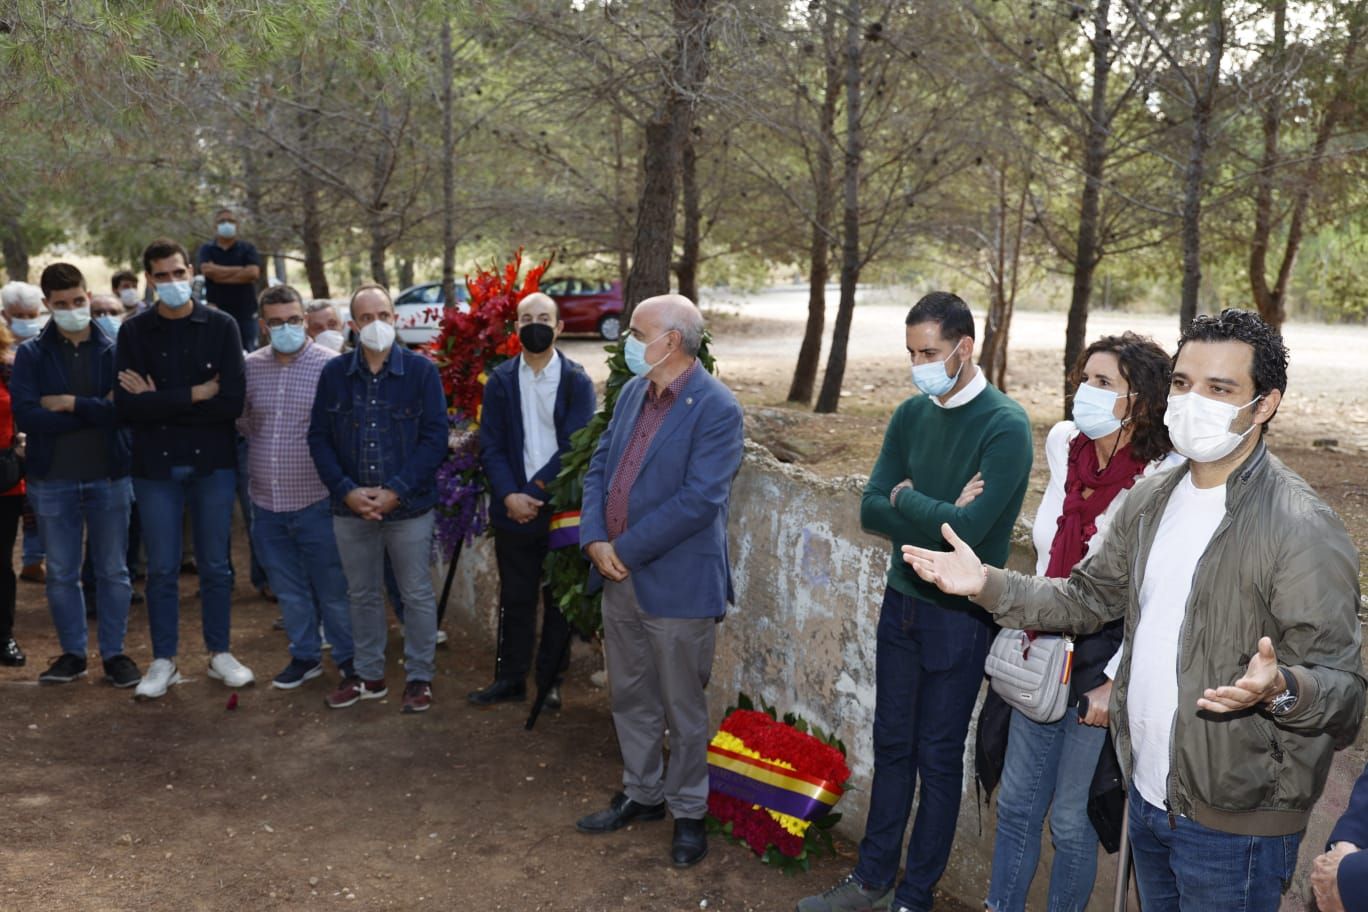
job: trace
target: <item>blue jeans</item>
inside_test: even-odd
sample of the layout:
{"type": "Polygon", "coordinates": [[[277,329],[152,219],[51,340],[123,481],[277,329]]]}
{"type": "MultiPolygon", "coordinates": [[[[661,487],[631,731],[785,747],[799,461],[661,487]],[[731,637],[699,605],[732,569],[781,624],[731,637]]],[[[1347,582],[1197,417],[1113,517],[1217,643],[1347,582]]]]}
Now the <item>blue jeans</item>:
{"type": "Polygon", "coordinates": [[[154,658],[172,658],[178,654],[179,576],[181,561],[182,516],[189,505],[199,578],[203,637],[210,653],[229,652],[232,581],[229,557],[232,511],[236,490],[236,471],[223,469],[197,476],[191,466],[174,466],[169,480],[134,478],[133,485],[145,537],[148,560],[146,595],[154,658]]]}
{"type": "Polygon", "coordinates": [[[995,912],[1024,912],[1040,854],[1042,828],[1046,813],[1050,811],[1050,832],[1054,849],[1047,912],[1084,912],[1091,894],[1096,876],[1098,838],[1087,813],[1090,787],[1107,732],[1105,728],[1082,725],[1072,707],[1061,720],[1046,724],[1034,722],[1016,710],[1012,710],[1008,743],[997,807],[997,828],[987,908],[995,912]]]}
{"type": "Polygon", "coordinates": [[[258,556],[252,527],[254,512],[249,491],[248,458],[248,443],[245,437],[239,436],[237,442],[238,473],[237,496],[243,518],[244,526],[248,534],[250,569],[250,581],[253,589],[260,591],[268,584],[267,571],[258,556]]]}
{"type": "Polygon", "coordinates": [[[63,653],[86,657],[88,632],[81,578],[83,555],[83,535],[87,537],[96,584],[99,650],[105,660],[123,652],[132,589],[126,564],[127,535],[132,491],[128,477],[84,482],[30,479],[27,489],[29,501],[37,517],[47,562],[46,589],[49,608],[63,653]]]}
{"type": "Polygon", "coordinates": [[[430,555],[435,513],[431,510],[410,519],[377,521],[339,515],[333,516],[333,529],[346,576],[353,638],[355,674],[365,680],[383,680],[388,627],[384,598],[384,558],[388,555],[403,599],[405,632],[404,645],[406,679],[431,682],[435,673],[436,619],[435,597],[432,584],[430,555]]]}
{"type": "Polygon", "coordinates": [[[933,888],[944,872],[953,842],[962,792],[964,747],[971,715],[980,690],[991,627],[985,619],[966,610],[947,609],[886,588],[877,632],[875,717],[873,730],[874,768],[866,826],[854,875],[867,888],[888,888],[896,877],[904,834],[919,779],[920,797],[907,855],[904,876],[895,893],[895,900],[918,912],[931,909],[933,888]]]}
{"type": "Polygon", "coordinates": [[[278,597],[292,657],[316,663],[321,657],[320,622],[333,649],[333,661],[340,667],[352,659],[353,651],[347,585],[336,543],[329,500],[325,498],[298,511],[274,512],[253,504],[251,533],[263,561],[269,582],[278,597]]]}
{"type": "Polygon", "coordinates": [[[1133,786],[1130,791],[1130,840],[1141,905],[1148,912],[1277,912],[1284,892],[1294,875],[1302,833],[1275,837],[1253,837],[1213,830],[1182,816],[1174,818],[1175,826],[1171,829],[1166,811],[1145,801],[1133,786]]]}

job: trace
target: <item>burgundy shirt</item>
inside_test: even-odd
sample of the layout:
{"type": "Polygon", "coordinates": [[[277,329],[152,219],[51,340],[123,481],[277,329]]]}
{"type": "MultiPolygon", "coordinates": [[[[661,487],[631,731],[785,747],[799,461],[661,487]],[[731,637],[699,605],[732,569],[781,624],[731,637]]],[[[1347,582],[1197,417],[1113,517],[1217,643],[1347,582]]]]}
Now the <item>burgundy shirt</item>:
{"type": "Polygon", "coordinates": [[[699,363],[697,359],[658,395],[654,384],[649,385],[633,430],[609,487],[605,512],[605,520],[610,540],[618,538],[627,528],[629,494],[638,476],[645,457],[653,440],[676,401],[680,392],[698,368],[699,363]]]}

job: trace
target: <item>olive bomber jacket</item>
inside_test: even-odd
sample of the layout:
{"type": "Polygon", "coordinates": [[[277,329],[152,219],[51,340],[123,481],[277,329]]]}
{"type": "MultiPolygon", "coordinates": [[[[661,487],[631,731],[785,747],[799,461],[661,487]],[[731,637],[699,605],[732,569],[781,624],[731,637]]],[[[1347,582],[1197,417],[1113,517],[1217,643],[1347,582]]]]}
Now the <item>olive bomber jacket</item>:
{"type": "MultiPolygon", "coordinates": [[[[1364,715],[1365,685],[1360,649],[1358,554],[1342,522],[1311,488],[1260,443],[1227,482],[1226,513],[1200,560],[1187,603],[1178,656],[1179,696],[1171,747],[1166,809],[1214,829],[1243,835],[1274,836],[1301,832],[1324,786],[1334,750],[1352,743],[1364,715]],[[1238,681],[1263,635],[1271,638],[1279,661],[1295,678],[1298,700],[1289,713],[1276,719],[1263,708],[1223,715],[1197,709],[1202,690],[1238,681]]],[[[1100,552],[1080,563],[1067,579],[1053,580],[989,568],[982,591],[973,599],[1011,627],[1086,633],[1124,616],[1126,647],[1111,698],[1112,733],[1125,777],[1131,779],[1132,757],[1126,698],[1132,662],[1146,660],[1130,651],[1140,611],[1139,595],[1146,572],[1164,572],[1146,564],[1165,505],[1188,468],[1186,464],[1138,482],[1121,508],[1100,552]]]]}

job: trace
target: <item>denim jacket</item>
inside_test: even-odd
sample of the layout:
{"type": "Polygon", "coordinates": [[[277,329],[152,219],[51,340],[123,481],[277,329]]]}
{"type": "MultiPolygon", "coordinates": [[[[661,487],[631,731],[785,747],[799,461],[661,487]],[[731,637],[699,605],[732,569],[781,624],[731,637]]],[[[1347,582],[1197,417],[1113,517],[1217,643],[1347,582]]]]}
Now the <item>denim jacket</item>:
{"type": "Polygon", "coordinates": [[[96,323],[91,323],[90,333],[98,351],[95,380],[98,396],[77,398],[73,412],[54,412],[42,407],[39,400],[44,396],[69,394],[71,387],[60,348],[63,342],[55,322],[49,322],[40,335],[18,347],[9,386],[15,423],[27,436],[27,471],[35,477],[44,477],[52,466],[57,437],[63,433],[89,427],[98,427],[106,431],[110,478],[126,478],[130,470],[130,450],[127,430],[118,427],[114,402],[108,395],[115,385],[115,343],[96,323]]]}
{"type": "MultiPolygon", "coordinates": [[[[437,501],[435,474],[448,452],[448,424],[445,398],[438,370],[430,360],[396,343],[376,379],[375,389],[385,402],[382,413],[387,424],[380,436],[387,473],[382,486],[398,494],[400,506],[385,516],[386,521],[413,518],[431,509],[437,501]]],[[[309,448],[320,478],[330,493],[335,515],[354,515],[345,502],[346,494],[360,486],[362,428],[372,376],[361,349],[333,359],[322,370],[312,410],[308,436],[309,448]]]]}

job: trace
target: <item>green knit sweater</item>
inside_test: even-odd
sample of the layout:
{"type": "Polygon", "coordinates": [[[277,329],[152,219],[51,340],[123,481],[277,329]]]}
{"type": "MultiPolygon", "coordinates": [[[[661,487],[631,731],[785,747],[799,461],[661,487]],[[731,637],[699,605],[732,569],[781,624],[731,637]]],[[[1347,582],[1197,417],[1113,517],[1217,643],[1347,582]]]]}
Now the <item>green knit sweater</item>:
{"type": "Polygon", "coordinates": [[[890,538],[893,546],[887,583],[897,591],[945,606],[974,610],[968,599],[941,593],[934,585],[922,581],[902,559],[900,548],[904,543],[947,551],[939,526],[947,521],[985,563],[1001,567],[1008,557],[1012,531],[1023,502],[1033,458],[1031,428],[1023,407],[989,384],[969,403],[951,409],[942,408],[922,394],[908,399],[897,408],[888,425],[881,451],[863,494],[860,523],[868,531],[890,538]],[[953,504],[976,471],[983,476],[984,491],[963,509],[953,504]],[[889,491],[906,478],[913,484],[899,492],[896,508],[889,502],[889,491]]]}

